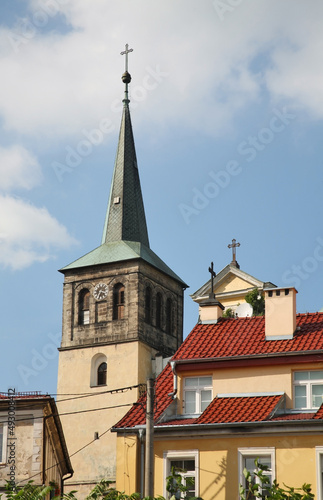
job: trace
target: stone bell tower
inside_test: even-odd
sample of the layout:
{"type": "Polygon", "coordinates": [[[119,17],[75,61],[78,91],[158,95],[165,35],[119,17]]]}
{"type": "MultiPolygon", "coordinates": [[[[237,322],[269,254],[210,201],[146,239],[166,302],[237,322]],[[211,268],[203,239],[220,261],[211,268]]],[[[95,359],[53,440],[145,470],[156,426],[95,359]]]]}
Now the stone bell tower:
{"type": "Polygon", "coordinates": [[[169,356],[181,345],[183,334],[183,293],[186,285],[150,248],[129,108],[128,89],[131,77],[127,69],[127,57],[130,50],[126,44],[126,70],[122,77],[125,88],[122,119],[106,217],[101,245],[60,270],[64,275],[62,341],[59,350],[58,390],[58,405],[75,476],[65,482],[68,490],[74,489],[79,491],[79,495],[82,499],[100,479],[115,480],[116,457],[116,438],[109,430],[126,412],[139,395],[139,385],[144,384],[153,371],[152,362],[156,355],[169,356]]]}

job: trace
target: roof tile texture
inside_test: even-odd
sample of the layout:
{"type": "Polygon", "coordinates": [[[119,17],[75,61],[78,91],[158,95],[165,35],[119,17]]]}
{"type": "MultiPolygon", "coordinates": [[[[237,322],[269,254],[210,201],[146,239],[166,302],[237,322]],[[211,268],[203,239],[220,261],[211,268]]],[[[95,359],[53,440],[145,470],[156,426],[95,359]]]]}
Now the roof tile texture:
{"type": "MultiPolygon", "coordinates": [[[[206,325],[197,324],[175,354],[172,360],[180,360],[218,358],[228,358],[238,356],[251,357],[255,355],[298,353],[306,351],[313,352],[323,350],[323,313],[297,314],[297,325],[300,329],[291,340],[265,340],[265,317],[229,319],[224,319],[216,324],[206,325]]],[[[170,366],[167,366],[156,380],[155,393],[155,424],[160,425],[177,425],[258,422],[269,420],[300,420],[323,419],[323,406],[315,413],[297,413],[274,415],[283,396],[275,395],[226,397],[216,397],[201,415],[194,419],[180,419],[176,417],[172,420],[157,423],[163,413],[172,402],[172,397],[168,395],[173,392],[173,376],[170,366]]],[[[115,428],[131,427],[145,424],[145,414],[146,396],[143,396],[116,425],[115,428]]]]}

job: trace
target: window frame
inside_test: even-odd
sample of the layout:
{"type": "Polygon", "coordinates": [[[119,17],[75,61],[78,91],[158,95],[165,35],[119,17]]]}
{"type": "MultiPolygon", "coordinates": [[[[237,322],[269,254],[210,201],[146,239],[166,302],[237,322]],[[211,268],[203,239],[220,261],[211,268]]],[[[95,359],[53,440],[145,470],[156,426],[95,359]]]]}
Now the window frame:
{"type": "Polygon", "coordinates": [[[316,476],[317,488],[317,500],[323,500],[323,446],[317,446],[315,447],[316,457],[316,476]]]}
{"type": "Polygon", "coordinates": [[[78,323],[80,326],[84,326],[90,324],[90,290],[87,288],[83,288],[79,291],[78,298],[78,323]],[[87,306],[89,307],[84,307],[87,306]]]}
{"type": "Polygon", "coordinates": [[[93,388],[105,386],[109,385],[108,384],[108,361],[107,357],[104,353],[100,352],[93,356],[91,360],[90,381],[90,387],[93,388]],[[106,378],[106,384],[98,385],[98,368],[103,364],[101,363],[106,363],[107,365],[106,378]]]}
{"type": "Polygon", "coordinates": [[[157,292],[156,297],[156,316],[155,320],[156,324],[156,328],[162,329],[163,321],[163,298],[161,293],[159,292],[157,292]]]}
{"type": "Polygon", "coordinates": [[[113,320],[120,320],[124,319],[125,315],[125,287],[123,283],[119,282],[120,283],[115,284],[113,288],[113,310],[112,317],[113,315],[113,320]]]}
{"type": "MultiPolygon", "coordinates": [[[[195,460],[195,471],[194,475],[195,479],[195,497],[199,497],[199,449],[191,449],[189,450],[170,450],[164,451],[163,456],[163,468],[164,472],[163,489],[163,495],[165,499],[170,498],[168,493],[166,489],[166,478],[170,475],[171,471],[170,465],[172,460],[195,460]]],[[[184,499],[183,493],[180,497],[184,499]]]]}
{"type": "Polygon", "coordinates": [[[209,402],[207,406],[212,402],[213,398],[213,378],[212,374],[208,374],[210,375],[192,376],[183,377],[183,415],[201,415],[206,408],[203,411],[201,407],[202,402],[201,397],[201,391],[211,390],[211,397],[209,402]],[[195,393],[195,412],[191,413],[186,412],[186,394],[187,392],[195,393]],[[199,380],[205,378],[211,378],[211,385],[200,385],[200,384],[186,388],[185,384],[188,379],[193,379],[196,378],[199,380]]]}
{"type": "Polygon", "coordinates": [[[145,288],[145,323],[150,324],[152,324],[152,289],[148,284],[145,288]]]}
{"type": "Polygon", "coordinates": [[[271,461],[271,485],[276,477],[276,470],[275,451],[275,447],[245,447],[243,448],[238,448],[238,458],[239,476],[239,480],[238,484],[245,485],[245,478],[243,474],[243,471],[245,467],[245,458],[253,458],[255,459],[269,456],[271,461]]]}
{"type": "Polygon", "coordinates": [[[107,363],[106,361],[102,361],[99,365],[97,369],[97,386],[106,386],[107,384],[107,363]],[[104,381],[99,383],[99,378],[102,377],[103,377],[104,381]],[[99,369],[105,365],[104,369],[99,369]]]}
{"type": "Polygon", "coordinates": [[[173,302],[172,298],[168,297],[166,300],[165,311],[165,315],[166,321],[165,330],[167,334],[174,335],[173,331],[174,327],[173,322],[173,302]]]}
{"type": "Polygon", "coordinates": [[[323,402],[318,406],[313,406],[312,403],[313,398],[312,397],[312,390],[313,386],[318,385],[323,385],[323,379],[316,379],[312,380],[309,378],[306,380],[295,380],[295,373],[304,373],[319,372],[323,370],[295,370],[293,373],[293,404],[294,410],[300,411],[301,410],[318,410],[323,402]],[[306,407],[296,407],[296,387],[306,387],[306,407]]]}
{"type": "Polygon", "coordinates": [[[7,463],[7,451],[8,431],[8,422],[6,421],[0,420],[0,427],[2,427],[2,447],[0,455],[0,465],[3,465],[7,463]]]}

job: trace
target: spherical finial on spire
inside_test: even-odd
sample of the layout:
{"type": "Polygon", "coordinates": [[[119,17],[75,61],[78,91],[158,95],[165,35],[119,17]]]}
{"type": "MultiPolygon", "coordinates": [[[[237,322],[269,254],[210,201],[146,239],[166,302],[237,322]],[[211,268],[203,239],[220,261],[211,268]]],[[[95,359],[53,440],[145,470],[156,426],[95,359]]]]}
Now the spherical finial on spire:
{"type": "Polygon", "coordinates": [[[121,79],[122,78],[123,83],[128,84],[131,82],[131,75],[127,72],[129,71],[124,71],[126,72],[122,75],[121,79]]]}

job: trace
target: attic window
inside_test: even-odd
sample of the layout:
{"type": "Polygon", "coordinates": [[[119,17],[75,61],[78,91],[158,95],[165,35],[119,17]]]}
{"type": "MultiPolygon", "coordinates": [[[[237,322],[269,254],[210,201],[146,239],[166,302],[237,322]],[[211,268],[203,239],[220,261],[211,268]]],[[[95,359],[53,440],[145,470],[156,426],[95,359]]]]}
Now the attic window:
{"type": "Polygon", "coordinates": [[[188,377],[184,379],[184,414],[199,414],[203,412],[207,407],[212,400],[212,376],[204,376],[200,377],[188,377]]]}
{"type": "Polygon", "coordinates": [[[301,371],[294,373],[294,405],[295,409],[310,409],[319,408],[323,402],[323,371],[301,371]]]}

